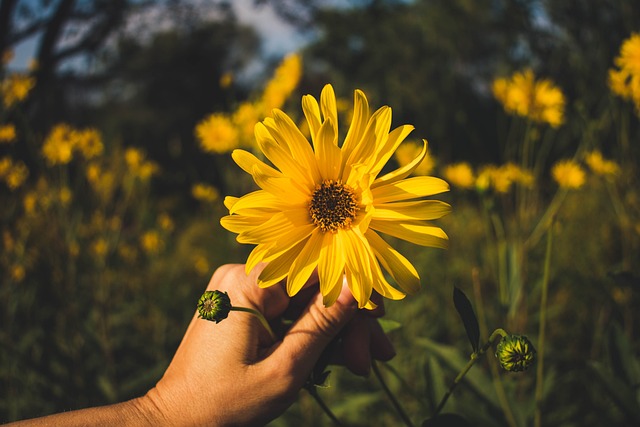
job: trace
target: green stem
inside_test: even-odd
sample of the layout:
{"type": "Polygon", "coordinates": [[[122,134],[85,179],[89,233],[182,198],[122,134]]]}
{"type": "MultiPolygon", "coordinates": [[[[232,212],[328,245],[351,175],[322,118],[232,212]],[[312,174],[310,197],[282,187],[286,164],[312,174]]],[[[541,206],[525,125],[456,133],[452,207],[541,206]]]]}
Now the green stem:
{"type": "MultiPolygon", "coordinates": [[[[495,361],[492,361],[489,365],[491,371],[493,384],[505,417],[507,424],[511,427],[517,427],[517,423],[514,416],[507,397],[501,377],[499,374],[495,361]]],[[[478,269],[474,268],[472,272],[472,278],[474,294],[477,304],[477,309],[480,328],[482,335],[486,336],[488,334],[488,330],[481,289],[480,282],[478,275],[478,269]]]]}
{"type": "Polygon", "coordinates": [[[330,409],[320,397],[315,387],[313,386],[307,388],[308,391],[318,404],[325,413],[332,421],[335,425],[339,427],[343,426],[343,425],[334,413],[330,409]]]}
{"type": "Polygon", "coordinates": [[[443,397],[436,410],[433,415],[433,419],[440,413],[449,398],[459,383],[482,355],[493,345],[495,340],[498,338],[502,339],[508,335],[502,328],[497,328],[491,335],[486,343],[477,351],[472,354],[469,361],[456,377],[443,397]]]}
{"type": "Polygon", "coordinates": [[[405,424],[405,425],[409,427],[413,427],[413,424],[410,419],[393,393],[388,387],[383,378],[377,366],[376,362],[373,359],[371,364],[373,371],[381,385],[384,391],[389,398],[393,405],[396,411],[405,424]]]}
{"type": "Polygon", "coordinates": [[[266,329],[273,341],[278,341],[278,339],[267,321],[263,315],[263,314],[256,310],[250,308],[233,306],[229,311],[240,311],[249,313],[257,317],[261,324],[266,329]]]}
{"type": "Polygon", "coordinates": [[[538,351],[537,373],[536,377],[535,402],[534,427],[541,427],[541,410],[543,393],[545,341],[546,314],[546,310],[548,295],[548,289],[550,266],[552,247],[553,223],[553,218],[547,233],[547,243],[545,259],[542,285],[539,330],[538,351]]]}

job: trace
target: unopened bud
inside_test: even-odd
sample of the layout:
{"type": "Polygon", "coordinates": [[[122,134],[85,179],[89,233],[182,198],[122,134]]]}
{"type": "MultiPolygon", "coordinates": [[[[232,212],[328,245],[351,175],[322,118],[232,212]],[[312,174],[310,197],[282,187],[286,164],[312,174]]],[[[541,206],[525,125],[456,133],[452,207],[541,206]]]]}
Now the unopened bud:
{"type": "Polygon", "coordinates": [[[205,291],[199,300],[197,306],[199,317],[207,320],[214,321],[217,323],[226,318],[227,318],[228,314],[232,307],[227,293],[216,290],[212,291],[205,291]]]}
{"type": "Polygon", "coordinates": [[[507,335],[498,343],[495,355],[503,369],[512,372],[520,372],[525,370],[532,365],[536,358],[536,351],[529,339],[525,336],[521,335],[507,335]]]}

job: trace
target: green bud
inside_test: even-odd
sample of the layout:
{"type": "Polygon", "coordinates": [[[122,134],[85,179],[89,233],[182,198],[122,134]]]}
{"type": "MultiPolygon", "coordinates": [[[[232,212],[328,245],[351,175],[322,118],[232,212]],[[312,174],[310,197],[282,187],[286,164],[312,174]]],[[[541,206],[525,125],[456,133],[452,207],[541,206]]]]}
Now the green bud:
{"type": "Polygon", "coordinates": [[[495,355],[503,369],[510,372],[520,372],[525,370],[532,365],[536,358],[536,351],[532,344],[526,336],[520,335],[507,335],[498,343],[495,355]]]}
{"type": "Polygon", "coordinates": [[[197,306],[199,317],[207,320],[214,321],[217,323],[226,318],[227,318],[228,314],[232,307],[230,300],[227,293],[216,290],[214,291],[205,291],[199,300],[197,306]]]}

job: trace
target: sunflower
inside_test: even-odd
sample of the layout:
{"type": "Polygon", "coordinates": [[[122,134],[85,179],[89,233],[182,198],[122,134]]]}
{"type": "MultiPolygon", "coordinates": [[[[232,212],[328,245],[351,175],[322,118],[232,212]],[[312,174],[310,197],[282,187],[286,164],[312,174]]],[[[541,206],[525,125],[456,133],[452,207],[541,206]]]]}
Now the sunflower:
{"type": "Polygon", "coordinates": [[[231,157],[245,171],[250,174],[260,189],[240,197],[226,197],[224,202],[230,213],[221,219],[221,226],[236,234],[239,243],[256,245],[247,259],[246,268],[248,273],[260,262],[268,262],[258,279],[258,286],[267,287],[286,279],[287,292],[291,297],[297,293],[316,269],[325,306],[333,304],[340,293],[344,276],[360,308],[372,309],[376,305],[370,300],[373,290],[389,299],[400,299],[419,290],[420,280],[417,271],[407,259],[388,244],[378,233],[383,233],[418,245],[445,248],[449,239],[442,229],[427,222],[449,214],[451,206],[441,201],[419,199],[447,191],[449,187],[445,181],[431,176],[408,177],[427,155],[427,142],[423,140],[423,149],[413,161],[394,171],[378,176],[399,145],[414,128],[408,124],[391,130],[391,108],[383,106],[371,115],[365,93],[355,90],[353,117],[343,144],[338,144],[338,119],[335,94],[331,85],[325,85],[319,103],[312,95],[302,97],[302,107],[311,135],[311,145],[288,115],[277,109],[273,110],[273,116],[255,125],[255,135],[259,148],[273,166],[265,163],[249,152],[242,150],[234,150],[231,157]],[[400,289],[393,287],[386,279],[382,268],[388,272],[400,289]]]}

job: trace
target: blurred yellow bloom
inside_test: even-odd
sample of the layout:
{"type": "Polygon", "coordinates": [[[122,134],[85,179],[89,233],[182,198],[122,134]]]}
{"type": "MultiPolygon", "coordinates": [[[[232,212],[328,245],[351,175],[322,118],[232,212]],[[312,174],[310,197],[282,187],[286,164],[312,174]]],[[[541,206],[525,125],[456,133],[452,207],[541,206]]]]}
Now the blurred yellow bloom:
{"type": "Polygon", "coordinates": [[[219,199],[220,195],[217,189],[214,187],[204,183],[197,183],[192,186],[192,196],[197,200],[204,202],[214,202],[219,199]]]}
{"type": "Polygon", "coordinates": [[[130,147],[126,149],[124,155],[126,164],[132,174],[136,177],[142,180],[147,180],[158,171],[158,167],[156,163],[146,160],[146,155],[142,150],[130,147]]]}
{"type": "Polygon", "coordinates": [[[102,258],[103,257],[107,254],[108,248],[108,244],[105,238],[98,238],[93,241],[93,242],[91,246],[91,252],[98,257],[102,258]]]}
{"type": "Polygon", "coordinates": [[[5,107],[9,108],[26,98],[31,90],[35,85],[35,79],[25,74],[13,73],[0,82],[0,93],[5,107]]]}
{"type": "Polygon", "coordinates": [[[576,162],[572,160],[562,160],[553,165],[551,172],[553,178],[560,187],[570,189],[578,189],[585,183],[585,173],[581,166],[576,162]]]}
{"type": "Polygon", "coordinates": [[[498,78],[494,80],[492,90],[495,97],[503,106],[506,112],[526,117],[534,121],[547,123],[553,127],[557,127],[563,123],[565,100],[562,91],[547,79],[536,80],[533,72],[530,68],[523,71],[514,73],[510,78],[498,78]]]}
{"type": "MultiPolygon", "coordinates": [[[[403,167],[412,162],[420,154],[423,149],[423,144],[419,144],[416,142],[405,142],[399,146],[394,154],[394,156],[400,167],[403,167]]],[[[428,175],[433,172],[435,165],[435,161],[428,151],[424,158],[416,168],[413,173],[415,175],[428,175]]]]}
{"type": "Polygon", "coordinates": [[[221,88],[226,88],[230,87],[233,82],[233,77],[232,73],[228,72],[226,72],[220,77],[219,84],[221,88]]]}
{"type": "Polygon", "coordinates": [[[612,178],[620,173],[620,168],[618,164],[614,161],[605,159],[600,151],[595,150],[585,155],[585,161],[591,170],[591,171],[600,176],[612,178]]]}
{"type": "Polygon", "coordinates": [[[138,252],[136,248],[130,245],[126,244],[119,244],[117,251],[120,258],[129,263],[135,262],[138,256],[138,252]]]}
{"type": "Polygon", "coordinates": [[[65,205],[69,203],[71,200],[73,195],[71,191],[68,187],[65,186],[60,189],[58,194],[58,198],[61,204],[65,205]]]}
{"type": "Polygon", "coordinates": [[[94,129],[86,129],[78,132],[75,135],[75,146],[86,159],[91,159],[102,154],[104,147],[100,133],[94,129]]]}
{"type": "Polygon", "coordinates": [[[446,166],[443,171],[443,178],[455,186],[464,189],[469,189],[474,187],[476,179],[472,168],[467,161],[446,166]]]}
{"type": "Polygon", "coordinates": [[[23,208],[26,214],[28,215],[32,215],[35,213],[37,202],[37,195],[33,192],[29,192],[24,196],[23,201],[23,208]]]}
{"type": "Polygon", "coordinates": [[[158,226],[164,231],[169,232],[173,231],[175,225],[173,220],[169,214],[165,213],[161,213],[158,217],[157,220],[158,226]]]}
{"type": "Polygon", "coordinates": [[[11,269],[11,277],[14,281],[19,283],[23,281],[26,275],[26,272],[24,267],[20,265],[13,265],[11,269]]]}
{"type": "Polygon", "coordinates": [[[201,147],[203,151],[214,153],[224,153],[232,150],[238,147],[238,131],[230,119],[226,115],[219,113],[214,113],[209,116],[198,124],[195,131],[201,147]]]}
{"type": "Polygon", "coordinates": [[[621,46],[619,56],[615,58],[615,64],[619,69],[614,68],[609,70],[609,86],[613,93],[625,99],[632,100],[634,103],[637,111],[640,112],[640,34],[634,32],[630,37],[623,42],[621,46]]]}
{"type": "Polygon", "coordinates": [[[0,180],[4,181],[9,189],[14,190],[21,186],[27,178],[29,174],[29,171],[25,164],[21,161],[15,162],[9,157],[3,157],[0,161],[0,180]]]}
{"type": "Polygon", "coordinates": [[[208,260],[204,255],[200,254],[196,254],[195,257],[194,263],[194,267],[197,273],[201,275],[209,274],[210,270],[210,264],[208,260]]]}
{"type": "Polygon", "coordinates": [[[15,126],[12,124],[7,124],[5,125],[0,125],[0,143],[11,143],[15,140],[17,135],[16,132],[15,126]]]}
{"type": "Polygon", "coordinates": [[[267,84],[262,96],[263,114],[268,116],[273,108],[281,108],[286,100],[297,86],[302,74],[302,61],[300,55],[296,54],[291,54],[286,56],[276,70],[272,79],[267,84]]]}
{"type": "MultiPolygon", "coordinates": [[[[255,125],[259,120],[262,117],[259,106],[255,103],[246,101],[240,104],[236,110],[232,115],[231,120],[233,125],[237,131],[237,139],[235,147],[251,147],[255,145],[254,130],[255,125]]],[[[225,151],[232,151],[230,149],[225,151]]]]}
{"type": "Polygon", "coordinates": [[[42,153],[47,162],[50,166],[67,164],[73,159],[74,139],[74,130],[69,126],[65,124],[57,124],[50,132],[46,139],[42,148],[42,153]]]}
{"type": "Polygon", "coordinates": [[[530,187],[534,184],[534,179],[531,172],[523,169],[513,163],[509,162],[501,166],[489,165],[483,167],[478,174],[476,181],[476,187],[481,190],[485,190],[492,187],[497,193],[507,193],[513,184],[518,184],[526,187],[530,187]]]}
{"type": "Polygon", "coordinates": [[[140,239],[140,243],[143,250],[148,254],[154,254],[159,252],[163,245],[163,242],[159,233],[155,230],[151,230],[144,233],[140,239]]]}

